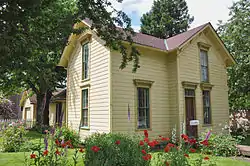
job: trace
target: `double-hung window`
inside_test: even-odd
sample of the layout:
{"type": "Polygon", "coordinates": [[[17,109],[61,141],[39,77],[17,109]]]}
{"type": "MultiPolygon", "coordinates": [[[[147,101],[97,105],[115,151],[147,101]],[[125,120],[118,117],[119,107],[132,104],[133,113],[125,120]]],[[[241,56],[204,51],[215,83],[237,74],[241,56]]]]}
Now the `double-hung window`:
{"type": "Polygon", "coordinates": [[[211,110],[210,95],[210,91],[208,90],[203,90],[203,110],[204,124],[211,124],[211,110]]]}
{"type": "Polygon", "coordinates": [[[146,129],[151,127],[150,124],[150,111],[149,88],[137,87],[137,93],[138,105],[138,109],[137,127],[139,129],[146,129]]]}
{"type": "Polygon", "coordinates": [[[83,89],[82,92],[82,127],[87,128],[89,128],[89,104],[88,106],[89,100],[89,96],[88,89],[83,89]]]}
{"type": "Polygon", "coordinates": [[[85,43],[87,44],[82,45],[82,80],[85,80],[89,78],[89,43],[85,43]]]}
{"type": "Polygon", "coordinates": [[[207,51],[203,50],[200,50],[200,57],[201,73],[201,81],[204,82],[209,82],[208,73],[208,55],[207,51]]]}

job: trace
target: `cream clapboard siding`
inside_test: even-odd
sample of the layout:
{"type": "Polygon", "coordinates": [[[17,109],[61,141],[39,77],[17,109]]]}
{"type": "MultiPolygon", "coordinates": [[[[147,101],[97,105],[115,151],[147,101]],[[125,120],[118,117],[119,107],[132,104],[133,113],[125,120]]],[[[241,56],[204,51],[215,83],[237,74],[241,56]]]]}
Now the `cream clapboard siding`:
{"type": "Polygon", "coordinates": [[[170,114],[169,119],[170,117],[171,127],[170,125],[171,131],[175,126],[177,129],[178,125],[179,118],[178,107],[178,97],[177,95],[178,91],[177,84],[178,80],[177,71],[177,59],[176,52],[174,52],[165,56],[167,56],[167,65],[168,75],[167,79],[168,87],[168,94],[169,108],[170,114]]]}
{"type": "Polygon", "coordinates": [[[76,45],[75,52],[71,55],[68,66],[67,94],[68,125],[74,129],[78,131],[81,117],[81,90],[84,88],[89,87],[89,102],[90,120],[90,130],[86,130],[80,129],[80,135],[83,137],[87,136],[92,133],[97,132],[109,132],[109,93],[108,86],[109,80],[108,67],[109,51],[103,46],[104,42],[100,40],[97,36],[93,35],[92,39],[90,43],[90,80],[86,82],[82,82],[82,51],[80,42],[76,45]]]}
{"type": "Polygon", "coordinates": [[[27,98],[23,107],[23,109],[22,116],[24,120],[33,121],[34,121],[33,115],[34,113],[34,104],[31,104],[30,100],[31,99],[27,98]],[[30,108],[30,111],[26,111],[27,108],[30,108]],[[26,118],[25,115],[25,111],[26,113],[26,118]]]}
{"type": "Polygon", "coordinates": [[[136,131],[136,124],[137,126],[136,116],[137,110],[135,110],[136,106],[137,95],[136,88],[133,82],[133,79],[141,79],[145,80],[154,81],[150,90],[150,99],[152,118],[152,131],[149,131],[150,136],[166,135],[170,132],[171,120],[172,115],[171,114],[169,106],[168,78],[167,69],[167,58],[166,53],[159,52],[141,48],[140,67],[136,73],[132,73],[132,64],[128,65],[125,69],[121,70],[118,68],[121,63],[121,55],[117,52],[111,52],[112,74],[111,79],[112,77],[112,132],[127,132],[132,133],[136,131]],[[128,104],[131,112],[131,123],[128,123],[128,104]]]}
{"type": "MultiPolygon", "coordinates": [[[[207,36],[202,33],[201,35],[196,38],[189,44],[184,49],[179,56],[179,74],[180,82],[184,81],[188,81],[197,83],[201,83],[200,61],[200,57],[199,50],[197,43],[200,42],[206,43],[211,45],[211,46],[208,52],[209,70],[209,80],[212,85],[214,85],[211,91],[211,100],[212,122],[212,126],[203,126],[203,110],[202,91],[199,85],[196,90],[196,116],[198,120],[200,120],[199,130],[198,133],[207,129],[213,128],[212,129],[217,132],[221,132],[222,127],[225,125],[228,118],[229,112],[228,101],[228,97],[227,78],[226,69],[220,55],[216,50],[216,46],[207,36]]],[[[180,123],[185,122],[185,109],[184,105],[185,100],[184,95],[184,91],[183,87],[179,83],[180,89],[179,94],[180,98],[179,102],[180,106],[180,110],[179,111],[181,119],[180,123]]]]}
{"type": "Polygon", "coordinates": [[[56,119],[56,103],[50,103],[49,108],[49,124],[51,125],[55,125],[56,119]]]}

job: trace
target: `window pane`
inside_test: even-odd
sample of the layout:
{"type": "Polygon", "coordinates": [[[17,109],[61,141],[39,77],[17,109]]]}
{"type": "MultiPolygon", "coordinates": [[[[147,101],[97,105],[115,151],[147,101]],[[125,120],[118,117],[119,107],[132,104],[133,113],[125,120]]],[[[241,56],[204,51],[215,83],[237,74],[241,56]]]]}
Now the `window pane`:
{"type": "Polygon", "coordinates": [[[203,104],[204,120],[204,124],[211,124],[211,111],[210,107],[211,109],[210,102],[210,91],[203,91],[203,104]]]}
{"type": "Polygon", "coordinates": [[[83,60],[82,64],[83,66],[82,65],[83,72],[82,70],[83,74],[83,79],[87,79],[88,77],[88,69],[89,63],[88,65],[89,61],[89,55],[88,42],[87,44],[83,45],[82,50],[82,62],[83,60]]]}
{"type": "Polygon", "coordinates": [[[138,128],[150,128],[150,113],[149,106],[150,108],[149,103],[149,89],[147,88],[137,88],[138,98],[138,128]]]}
{"type": "Polygon", "coordinates": [[[89,119],[88,112],[88,89],[84,89],[83,91],[82,89],[82,126],[84,127],[88,127],[88,117],[89,119]]]}
{"type": "Polygon", "coordinates": [[[202,80],[203,82],[207,82],[208,80],[208,68],[204,66],[201,66],[202,80]]]}

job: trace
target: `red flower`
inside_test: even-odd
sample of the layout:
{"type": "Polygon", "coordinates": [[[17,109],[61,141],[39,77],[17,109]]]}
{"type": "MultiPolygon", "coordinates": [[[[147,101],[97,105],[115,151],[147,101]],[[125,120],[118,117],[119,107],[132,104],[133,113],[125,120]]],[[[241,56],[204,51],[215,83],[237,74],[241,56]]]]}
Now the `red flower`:
{"type": "Polygon", "coordinates": [[[209,157],[205,156],[207,157],[204,157],[204,160],[209,160],[209,157]]]}
{"type": "Polygon", "coordinates": [[[146,150],[145,152],[144,148],[141,152],[144,154],[146,154],[146,150]]]}
{"type": "Polygon", "coordinates": [[[55,155],[60,155],[60,153],[58,149],[57,149],[55,153],[57,154],[55,155]]]}
{"type": "Polygon", "coordinates": [[[171,165],[167,162],[166,161],[166,166],[170,166],[171,165]]]}
{"type": "Polygon", "coordinates": [[[59,139],[56,139],[55,142],[58,147],[60,144],[61,143],[57,140],[59,139]]]}
{"type": "Polygon", "coordinates": [[[167,146],[171,147],[175,147],[175,145],[171,143],[168,143],[167,146]]]}
{"type": "Polygon", "coordinates": [[[143,158],[143,159],[147,161],[151,159],[153,157],[149,154],[146,155],[141,157],[143,158]]]}
{"type": "Polygon", "coordinates": [[[144,142],[149,143],[149,139],[146,137],[145,139],[144,137],[144,142]]]}
{"type": "Polygon", "coordinates": [[[144,135],[147,139],[148,137],[148,131],[146,130],[144,130],[144,135]]]}
{"type": "Polygon", "coordinates": [[[155,142],[153,140],[152,142],[148,142],[148,144],[150,147],[154,147],[155,146],[155,142]]]}
{"type": "Polygon", "coordinates": [[[208,140],[205,140],[199,143],[203,144],[201,145],[208,146],[209,145],[208,140]]]}
{"type": "Polygon", "coordinates": [[[163,139],[166,141],[169,141],[171,139],[167,137],[163,139]]]}
{"type": "Polygon", "coordinates": [[[83,153],[85,150],[82,148],[80,148],[79,152],[83,153]]]}
{"type": "Polygon", "coordinates": [[[190,148],[189,151],[193,153],[197,152],[196,151],[196,149],[190,148]]]}
{"type": "Polygon", "coordinates": [[[93,146],[91,149],[92,151],[97,152],[101,149],[97,146],[93,146]]]}
{"type": "Polygon", "coordinates": [[[142,141],[140,141],[139,145],[142,146],[144,145],[144,142],[142,141]]]}
{"type": "Polygon", "coordinates": [[[114,143],[118,145],[120,144],[120,140],[118,140],[114,143]]]}
{"type": "Polygon", "coordinates": [[[171,147],[167,146],[164,148],[164,150],[166,153],[170,151],[171,147]]]}
{"type": "Polygon", "coordinates": [[[30,153],[30,158],[33,159],[37,158],[36,157],[36,154],[32,153],[31,155],[30,153]]]}
{"type": "Polygon", "coordinates": [[[196,139],[193,138],[189,140],[189,143],[192,144],[196,144],[197,140],[196,142],[196,139]]]}
{"type": "Polygon", "coordinates": [[[183,134],[181,136],[184,141],[187,142],[188,142],[189,138],[187,135],[183,134]]]}
{"type": "Polygon", "coordinates": [[[189,158],[189,155],[188,154],[184,154],[185,157],[189,158]]]}
{"type": "Polygon", "coordinates": [[[62,149],[63,148],[67,146],[66,143],[62,143],[64,144],[61,144],[62,149]]]}
{"type": "Polygon", "coordinates": [[[47,156],[48,154],[48,150],[45,150],[43,153],[44,156],[47,156]]]}

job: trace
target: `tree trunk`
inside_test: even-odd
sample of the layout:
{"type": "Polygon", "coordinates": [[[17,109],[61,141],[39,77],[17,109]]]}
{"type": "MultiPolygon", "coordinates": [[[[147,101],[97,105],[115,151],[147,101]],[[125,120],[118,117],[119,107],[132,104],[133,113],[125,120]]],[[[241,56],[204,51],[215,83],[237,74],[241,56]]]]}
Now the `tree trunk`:
{"type": "Polygon", "coordinates": [[[44,109],[43,122],[44,125],[49,126],[49,106],[52,95],[52,92],[51,91],[47,91],[45,98],[45,105],[44,109]]]}
{"type": "Polygon", "coordinates": [[[38,93],[36,94],[37,96],[37,100],[36,115],[36,125],[41,126],[42,126],[44,118],[43,120],[44,103],[44,99],[45,95],[44,93],[38,93]]]}

